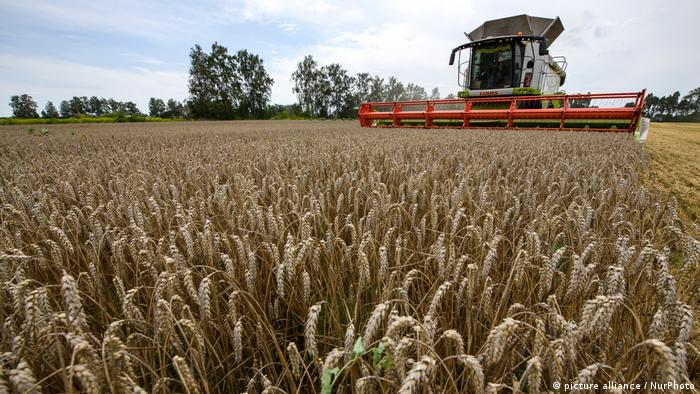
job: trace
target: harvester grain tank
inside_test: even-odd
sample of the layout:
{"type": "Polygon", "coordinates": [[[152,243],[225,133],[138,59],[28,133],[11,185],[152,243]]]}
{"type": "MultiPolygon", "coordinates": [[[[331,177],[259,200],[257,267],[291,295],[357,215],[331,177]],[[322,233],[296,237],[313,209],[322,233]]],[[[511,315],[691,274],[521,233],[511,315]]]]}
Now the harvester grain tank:
{"type": "Polygon", "coordinates": [[[556,130],[613,131],[633,132],[639,123],[643,108],[645,92],[596,94],[566,94],[561,88],[566,80],[567,61],[563,56],[551,56],[549,48],[564,30],[561,20],[521,15],[486,22],[466,35],[470,41],[453,49],[449,59],[449,65],[456,65],[460,90],[457,99],[362,103],[357,117],[363,127],[478,128],[518,128],[556,130]]]}

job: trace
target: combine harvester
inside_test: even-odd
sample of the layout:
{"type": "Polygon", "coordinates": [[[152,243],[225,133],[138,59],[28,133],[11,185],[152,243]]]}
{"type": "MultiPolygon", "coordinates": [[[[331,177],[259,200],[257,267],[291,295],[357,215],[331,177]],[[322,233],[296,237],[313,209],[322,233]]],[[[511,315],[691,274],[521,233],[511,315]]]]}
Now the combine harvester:
{"type": "Polygon", "coordinates": [[[561,20],[521,15],[486,22],[467,35],[470,41],[453,49],[449,61],[452,66],[457,59],[458,83],[462,89],[455,99],[362,103],[357,114],[362,127],[470,128],[488,128],[634,132],[640,122],[644,104],[645,90],[633,93],[585,94],[566,94],[560,90],[566,79],[566,58],[550,56],[548,48],[564,30],[561,20]]]}

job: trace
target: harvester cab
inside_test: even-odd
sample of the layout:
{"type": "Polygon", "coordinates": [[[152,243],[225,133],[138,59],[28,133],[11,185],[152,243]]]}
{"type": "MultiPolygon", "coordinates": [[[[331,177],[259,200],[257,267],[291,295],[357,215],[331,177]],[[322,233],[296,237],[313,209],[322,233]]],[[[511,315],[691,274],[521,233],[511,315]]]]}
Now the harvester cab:
{"type": "Polygon", "coordinates": [[[486,22],[466,35],[471,42],[458,46],[452,50],[449,64],[453,65],[457,56],[458,74],[458,85],[463,89],[457,93],[460,98],[474,97],[490,97],[497,96],[557,94],[566,77],[566,59],[562,57],[554,57],[549,54],[548,48],[564,30],[563,24],[559,18],[551,19],[524,15],[520,15],[486,22]]]}
{"type": "Polygon", "coordinates": [[[634,132],[639,124],[643,112],[645,92],[593,94],[566,94],[560,90],[566,79],[567,59],[550,55],[549,48],[564,30],[561,20],[521,15],[486,22],[465,36],[471,41],[452,49],[449,65],[457,63],[459,98],[452,99],[362,103],[357,114],[362,127],[474,128],[482,128],[634,132]]]}

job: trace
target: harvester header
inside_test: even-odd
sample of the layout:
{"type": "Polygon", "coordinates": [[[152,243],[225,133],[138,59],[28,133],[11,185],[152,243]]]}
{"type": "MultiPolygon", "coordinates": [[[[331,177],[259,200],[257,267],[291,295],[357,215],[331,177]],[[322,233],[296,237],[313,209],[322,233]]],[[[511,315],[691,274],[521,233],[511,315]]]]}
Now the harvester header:
{"type": "Polygon", "coordinates": [[[560,87],[565,83],[567,63],[563,56],[551,56],[548,49],[564,30],[561,20],[523,15],[487,21],[466,35],[470,41],[454,48],[450,54],[449,65],[457,64],[459,99],[362,103],[357,117],[363,127],[386,127],[521,128],[555,130],[634,131],[639,123],[643,108],[645,92],[567,95],[560,87]]]}

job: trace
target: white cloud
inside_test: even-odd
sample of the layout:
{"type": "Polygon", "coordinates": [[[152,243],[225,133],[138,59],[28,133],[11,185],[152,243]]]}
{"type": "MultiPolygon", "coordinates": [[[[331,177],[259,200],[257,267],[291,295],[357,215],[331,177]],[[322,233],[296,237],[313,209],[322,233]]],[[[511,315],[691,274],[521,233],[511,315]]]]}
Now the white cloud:
{"type": "Polygon", "coordinates": [[[231,21],[249,21],[263,23],[277,22],[281,19],[298,22],[305,24],[321,25],[325,26],[352,21],[360,21],[365,14],[363,10],[355,6],[353,2],[314,0],[245,0],[237,2],[223,4],[223,17],[231,21]]]}
{"type": "Polygon", "coordinates": [[[122,53],[121,55],[127,58],[143,64],[155,65],[159,65],[164,64],[164,61],[156,58],[137,53],[122,53]]]}
{"type": "Polygon", "coordinates": [[[293,23],[281,23],[276,26],[282,30],[288,32],[295,32],[301,30],[301,26],[299,24],[293,23]]]}

